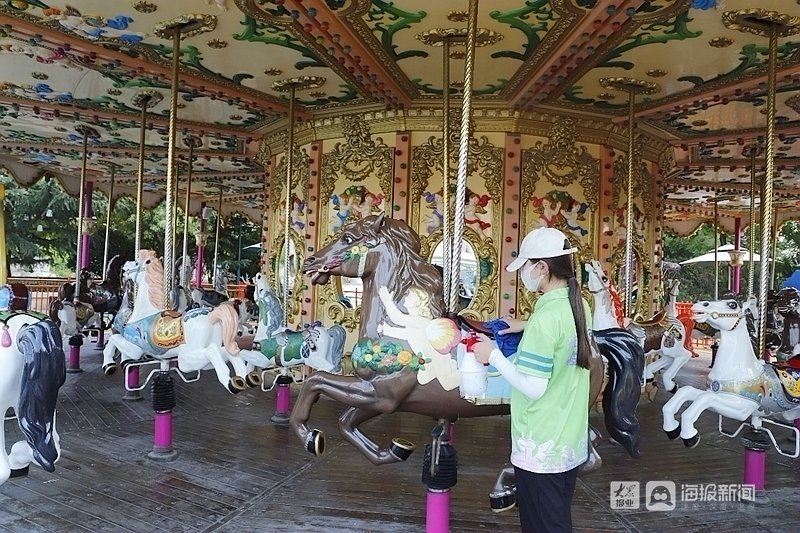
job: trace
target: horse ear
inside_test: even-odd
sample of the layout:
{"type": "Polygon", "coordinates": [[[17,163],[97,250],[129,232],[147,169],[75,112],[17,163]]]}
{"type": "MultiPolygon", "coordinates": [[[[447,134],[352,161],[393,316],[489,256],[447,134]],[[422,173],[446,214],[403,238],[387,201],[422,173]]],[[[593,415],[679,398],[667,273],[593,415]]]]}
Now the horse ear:
{"type": "Polygon", "coordinates": [[[375,221],[375,225],[378,230],[380,230],[384,227],[386,223],[385,216],[386,215],[384,211],[383,211],[378,214],[376,219],[375,221]]]}

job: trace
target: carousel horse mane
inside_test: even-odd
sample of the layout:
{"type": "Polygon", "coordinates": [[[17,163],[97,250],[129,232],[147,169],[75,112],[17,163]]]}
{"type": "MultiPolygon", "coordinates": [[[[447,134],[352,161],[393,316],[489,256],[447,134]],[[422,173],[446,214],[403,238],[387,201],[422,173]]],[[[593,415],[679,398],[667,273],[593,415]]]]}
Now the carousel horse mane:
{"type": "Polygon", "coordinates": [[[624,324],[624,306],[621,298],[616,288],[613,284],[609,283],[608,290],[608,294],[611,300],[615,316],[619,324],[624,324]]]}
{"type": "Polygon", "coordinates": [[[437,269],[419,255],[421,248],[421,243],[418,235],[403,221],[386,218],[381,215],[371,215],[354,224],[358,226],[363,230],[365,235],[373,240],[382,240],[386,245],[389,252],[387,256],[393,259],[395,269],[389,279],[388,291],[401,297],[409,292],[412,287],[425,288],[434,297],[429,300],[432,317],[442,317],[445,309],[442,293],[442,277],[437,269]]]}
{"type": "Polygon", "coordinates": [[[145,279],[148,285],[148,298],[151,304],[157,308],[163,308],[164,302],[164,270],[161,262],[154,251],[150,250],[141,250],[139,256],[139,262],[146,265],[145,270],[145,279]]]}

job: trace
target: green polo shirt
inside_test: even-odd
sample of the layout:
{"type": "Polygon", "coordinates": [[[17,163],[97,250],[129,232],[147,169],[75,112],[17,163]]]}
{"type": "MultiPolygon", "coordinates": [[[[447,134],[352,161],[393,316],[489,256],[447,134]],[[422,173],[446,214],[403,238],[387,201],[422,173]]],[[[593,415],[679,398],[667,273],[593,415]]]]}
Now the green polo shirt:
{"type": "MultiPolygon", "coordinates": [[[[512,442],[511,462],[518,467],[535,473],[556,473],[568,471],[582,464],[588,457],[588,417],[589,371],[577,366],[577,339],[573,316],[568,297],[568,287],[550,290],[538,299],[533,313],[527,324],[516,355],[517,369],[522,373],[549,379],[548,386],[543,396],[536,400],[532,400],[516,389],[512,389],[511,404],[512,442]]],[[[583,300],[587,323],[591,324],[588,304],[583,300]]]]}

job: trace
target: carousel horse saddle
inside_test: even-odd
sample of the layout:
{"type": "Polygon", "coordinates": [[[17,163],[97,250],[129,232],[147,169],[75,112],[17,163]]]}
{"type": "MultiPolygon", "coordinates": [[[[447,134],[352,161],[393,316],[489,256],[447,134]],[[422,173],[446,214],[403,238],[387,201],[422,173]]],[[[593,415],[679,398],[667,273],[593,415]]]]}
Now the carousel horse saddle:
{"type": "Polygon", "coordinates": [[[155,317],[151,333],[151,341],[154,346],[163,349],[171,349],[183,343],[184,339],[184,332],[183,317],[181,313],[173,311],[164,311],[155,317]]]}
{"type": "Polygon", "coordinates": [[[456,315],[454,318],[460,326],[465,329],[486,335],[490,338],[494,338],[495,332],[488,324],[488,322],[481,321],[469,318],[462,315],[456,315]]]}
{"type": "Polygon", "coordinates": [[[796,404],[800,403],[800,363],[797,368],[786,363],[769,363],[773,368],[781,383],[785,397],[790,402],[796,404]]]}
{"type": "Polygon", "coordinates": [[[658,312],[655,316],[647,320],[636,320],[633,322],[642,327],[657,326],[662,325],[662,323],[666,317],[666,312],[663,310],[658,312]]]}

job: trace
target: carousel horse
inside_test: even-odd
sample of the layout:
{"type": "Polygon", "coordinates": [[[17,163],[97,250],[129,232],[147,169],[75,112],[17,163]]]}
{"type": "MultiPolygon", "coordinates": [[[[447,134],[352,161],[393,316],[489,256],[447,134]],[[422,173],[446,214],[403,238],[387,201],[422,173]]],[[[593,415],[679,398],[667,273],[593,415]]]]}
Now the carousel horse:
{"type": "Polygon", "coordinates": [[[239,317],[238,322],[238,333],[240,336],[245,335],[250,335],[254,334],[254,330],[252,326],[252,322],[255,316],[257,308],[255,302],[255,285],[253,281],[248,279],[245,284],[244,295],[242,299],[236,298],[231,301],[237,311],[239,317]]]}
{"type": "MultiPolygon", "coordinates": [[[[323,394],[347,406],[339,419],[339,430],[345,439],[376,466],[406,460],[415,448],[412,443],[395,438],[389,447],[382,447],[362,432],[359,425],[382,414],[396,412],[411,412],[436,419],[455,420],[460,417],[490,416],[509,413],[509,404],[489,401],[466,401],[460,392],[461,374],[451,375],[454,369],[451,348],[459,344],[460,330],[451,320],[442,318],[444,310],[442,278],[436,268],[420,257],[420,238],[404,221],[389,219],[383,213],[365,217],[343,228],[339,237],[306,259],[303,270],[315,285],[326,283],[332,275],[362,279],[364,289],[358,340],[352,356],[355,375],[340,376],[318,371],[306,379],[291,414],[290,425],[309,452],[319,455],[324,451],[324,433],[308,426],[312,407],[323,394]]],[[[590,406],[598,395],[603,373],[600,357],[592,357],[590,406]]]]}
{"type": "Polygon", "coordinates": [[[676,278],[667,278],[667,290],[668,300],[664,310],[667,317],[676,319],[683,324],[684,331],[691,333],[684,336],[683,347],[690,352],[693,358],[699,356],[694,349],[691,332],[693,332],[695,324],[690,314],[684,313],[679,314],[677,311],[677,299],[680,287],[680,280],[676,278]]]}
{"type": "MultiPolygon", "coordinates": [[[[662,375],[665,387],[672,392],[678,389],[673,380],[680,368],[691,358],[691,353],[684,346],[683,342],[685,335],[682,323],[675,318],[668,317],[664,309],[649,321],[643,322],[631,321],[625,329],[632,333],[644,350],[645,359],[659,352],[661,357],[645,366],[643,375],[646,380],[652,380],[658,371],[666,368],[662,375]]],[[[605,327],[621,327],[624,323],[621,299],[607,277],[598,261],[593,261],[585,266],[589,279],[589,290],[595,294],[602,293],[601,305],[595,307],[595,316],[599,312],[602,316],[597,323],[605,327]]]]}
{"type": "Polygon", "coordinates": [[[120,308],[122,281],[122,267],[126,260],[120,255],[115,255],[109,262],[104,280],[99,284],[93,282],[89,273],[89,277],[81,276],[81,296],[80,300],[91,304],[95,311],[101,313],[109,313],[113,316],[120,308]]]}
{"type": "Polygon", "coordinates": [[[65,300],[56,300],[50,304],[48,316],[56,325],[60,330],[63,339],[67,339],[76,335],[80,334],[80,329],[77,318],[75,305],[71,301],[65,300]]]}
{"type": "Polygon", "coordinates": [[[116,364],[113,358],[116,350],[120,352],[120,362],[141,359],[145,353],[161,360],[176,358],[180,372],[191,372],[213,368],[221,384],[231,392],[236,393],[244,389],[246,383],[261,382],[256,375],[250,375],[251,369],[243,359],[238,356],[240,350],[235,340],[237,329],[237,315],[232,306],[227,304],[213,309],[203,308],[189,310],[185,314],[163,310],[164,298],[164,273],[162,264],[154,252],[150,250],[141,250],[137,261],[126,263],[124,269],[126,274],[137,286],[133,310],[122,328],[122,333],[111,334],[103,351],[103,370],[108,376],[116,372],[116,364]],[[236,374],[231,378],[228,361],[236,374]]]}
{"type": "MultiPolygon", "coordinates": [[[[38,313],[4,310],[0,314],[2,329],[0,339],[0,412],[4,413],[12,407],[18,419],[19,427],[25,438],[13,444],[9,455],[5,441],[5,432],[0,430],[0,486],[10,478],[27,475],[30,463],[35,462],[48,472],[53,472],[60,453],[59,437],[56,428],[55,411],[58,392],[66,379],[65,355],[63,351],[60,332],[53,322],[38,313]]],[[[10,287],[0,287],[0,308],[8,309],[10,302],[10,287]]]]}
{"type": "MultiPolygon", "coordinates": [[[[786,361],[790,362],[792,366],[800,367],[800,327],[800,291],[793,287],[787,287],[779,291],[775,296],[775,308],[782,318],[783,324],[783,330],[780,340],[777,357],[779,361],[786,361]]],[[[768,342],[771,339],[767,337],[768,342]]]]}
{"type": "Polygon", "coordinates": [[[305,364],[315,369],[330,372],[342,372],[341,361],[347,332],[339,324],[326,329],[317,323],[300,331],[281,330],[284,318],[283,309],[279,299],[270,287],[264,274],[258,272],[253,280],[255,302],[259,309],[258,323],[253,341],[256,350],[242,350],[240,354],[242,358],[257,367],[268,369],[278,367],[287,367],[305,364]]]}
{"type": "Polygon", "coordinates": [[[610,387],[618,396],[615,401],[603,395],[603,411],[610,436],[624,447],[632,457],[639,458],[640,426],[635,413],[641,393],[645,357],[643,349],[638,339],[629,331],[623,328],[623,311],[621,300],[603,271],[599,261],[592,261],[584,266],[588,275],[587,288],[594,298],[592,329],[593,336],[599,351],[608,363],[610,387]]]}
{"type": "Polygon", "coordinates": [[[720,342],[715,363],[707,377],[708,390],[700,390],[690,386],[682,386],[663,407],[663,428],[670,440],[681,437],[687,447],[695,447],[701,438],[694,424],[702,412],[708,409],[728,418],[742,422],[750,418],[754,427],[760,427],[760,417],[776,415],[789,422],[800,417],[800,370],[781,363],[772,364],[763,362],[755,356],[745,322],[747,302],[743,308],[735,299],[716,301],[703,301],[695,303],[692,308],[695,321],[707,321],[720,332],[720,342]],[[686,401],[691,403],[677,419],[677,413],[686,401]]]}
{"type": "Polygon", "coordinates": [[[100,315],[88,301],[89,297],[84,289],[88,287],[92,275],[85,267],[81,272],[79,283],[79,300],[75,302],[75,284],[71,282],[67,282],[61,285],[58,292],[58,298],[63,302],[69,302],[74,304],[76,319],[81,329],[100,329],[102,326],[100,315]]]}
{"type": "Polygon", "coordinates": [[[191,300],[195,307],[215,307],[229,300],[227,288],[227,276],[225,271],[221,268],[217,268],[214,280],[214,290],[203,289],[202,287],[195,287],[191,292],[191,300]]]}
{"type": "Polygon", "coordinates": [[[191,307],[194,307],[192,297],[192,290],[188,287],[181,286],[181,279],[191,280],[191,270],[192,266],[188,256],[182,256],[175,260],[173,273],[174,271],[173,293],[171,299],[173,308],[178,311],[184,312],[191,307]]]}

